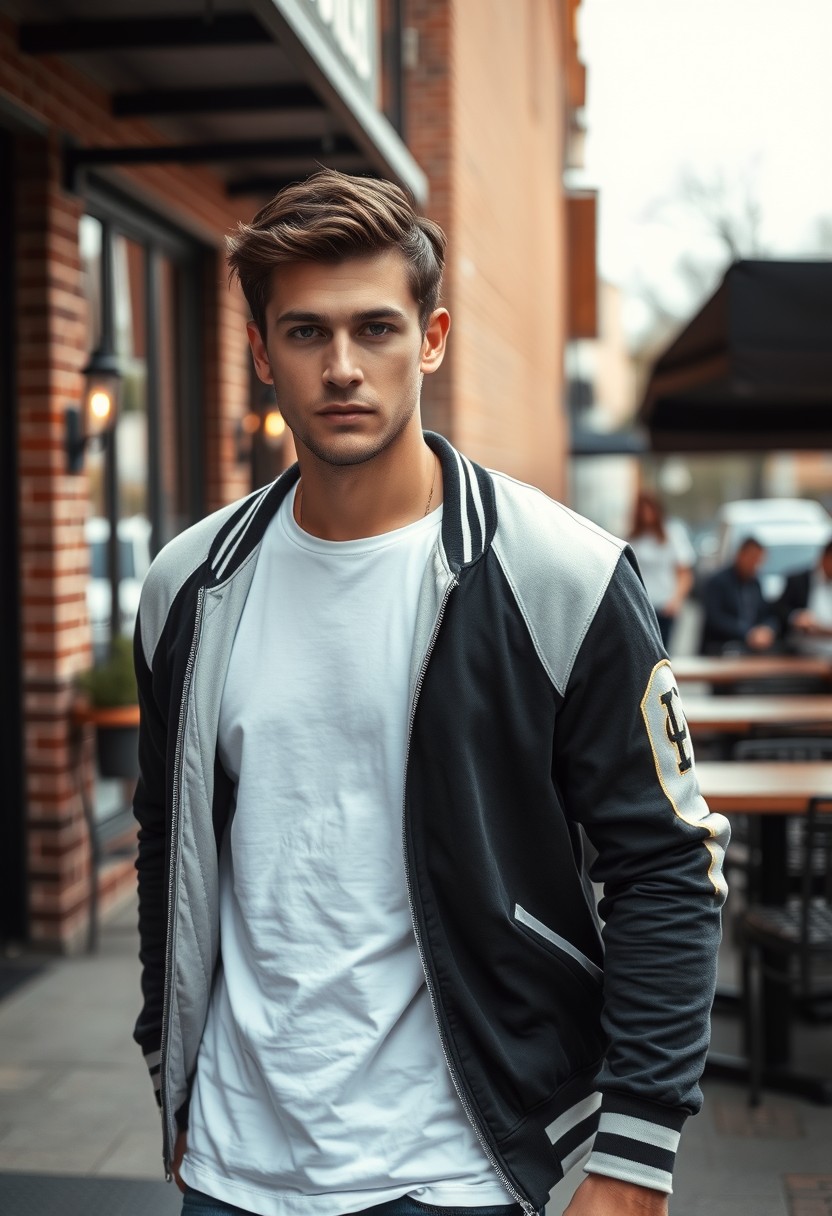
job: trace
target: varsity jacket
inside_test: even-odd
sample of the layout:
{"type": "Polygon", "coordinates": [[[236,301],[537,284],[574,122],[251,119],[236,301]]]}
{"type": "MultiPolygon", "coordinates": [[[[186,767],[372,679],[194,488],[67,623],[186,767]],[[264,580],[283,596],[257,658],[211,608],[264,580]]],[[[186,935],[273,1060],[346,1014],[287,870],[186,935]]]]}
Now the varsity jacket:
{"type": "MultiPolygon", "coordinates": [[[[677,689],[633,557],[625,545],[531,487],[473,464],[437,435],[425,434],[444,471],[444,519],[421,586],[410,675],[410,712],[402,811],[404,873],[414,930],[444,1056],[464,1110],[502,1183],[531,1216],[570,1166],[592,1151],[588,1169],[668,1192],[682,1122],[699,1108],[724,893],[720,866],[729,829],[699,795],[690,741],[677,689]],[[592,882],[604,891],[597,910],[592,882]]],[[[169,1172],[176,1130],[187,1123],[187,1105],[219,954],[218,851],[235,792],[217,757],[218,721],[226,669],[265,530],[299,475],[296,465],[263,490],[210,516],[175,539],[157,556],[143,588],[134,646],[141,704],[138,868],[144,1005],[135,1028],[162,1105],[165,1168],[169,1172]]]]}

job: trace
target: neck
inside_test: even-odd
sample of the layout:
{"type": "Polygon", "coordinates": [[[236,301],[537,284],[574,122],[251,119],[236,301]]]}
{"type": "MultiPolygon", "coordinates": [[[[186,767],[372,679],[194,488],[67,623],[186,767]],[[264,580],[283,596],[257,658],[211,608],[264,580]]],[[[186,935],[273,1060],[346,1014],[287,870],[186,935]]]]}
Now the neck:
{"type": "Polygon", "coordinates": [[[298,445],[298,454],[301,476],[295,499],[295,518],[305,531],[326,540],[343,541],[383,534],[417,521],[442,502],[442,477],[438,459],[427,445],[419,431],[416,442],[395,445],[362,464],[342,466],[329,465],[298,445]]]}

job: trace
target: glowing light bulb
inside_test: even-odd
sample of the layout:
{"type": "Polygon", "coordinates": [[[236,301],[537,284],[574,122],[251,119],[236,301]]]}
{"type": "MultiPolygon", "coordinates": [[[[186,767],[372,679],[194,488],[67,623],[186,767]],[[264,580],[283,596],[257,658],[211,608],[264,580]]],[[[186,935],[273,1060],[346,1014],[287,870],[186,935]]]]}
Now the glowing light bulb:
{"type": "Polygon", "coordinates": [[[99,422],[104,422],[109,418],[112,408],[112,401],[110,396],[102,390],[97,390],[92,393],[89,404],[89,408],[92,418],[99,422]]]}
{"type": "Polygon", "coordinates": [[[266,414],[263,421],[263,427],[265,436],[272,441],[280,439],[284,433],[286,428],[285,420],[279,410],[273,410],[266,414]]]}

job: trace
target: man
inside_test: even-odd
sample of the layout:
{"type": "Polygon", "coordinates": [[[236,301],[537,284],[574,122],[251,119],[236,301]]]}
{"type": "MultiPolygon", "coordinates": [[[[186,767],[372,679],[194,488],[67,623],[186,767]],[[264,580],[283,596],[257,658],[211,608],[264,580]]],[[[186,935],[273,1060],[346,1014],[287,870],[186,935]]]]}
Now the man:
{"type": "Polygon", "coordinates": [[[688,732],[651,609],[625,546],[531,488],[480,468],[420,425],[420,381],[441,366],[450,320],[438,301],[446,241],[393,184],[323,172],[278,194],[231,242],[230,262],[252,309],[248,333],[258,377],[271,385],[296,444],[298,463],[270,486],[215,514],[174,540],[157,559],[144,587],[135,643],[142,704],[139,877],[144,1006],[135,1029],[161,1097],[166,1168],[186,1189],[184,1212],[401,1216],[465,1209],[473,1216],[534,1216],[566,1169],[593,1150],[569,1216],[666,1213],[675,1150],[685,1117],[699,1108],[719,931],[726,821],[709,813],[696,787],[688,732]],[[603,940],[582,853],[582,828],[598,853],[590,877],[605,886],[603,940]]]}
{"type": "Polygon", "coordinates": [[[742,540],[731,564],[714,574],[704,589],[704,617],[701,648],[703,654],[717,654],[729,651],[766,652],[774,646],[778,635],[777,613],[764,597],[757,571],[765,558],[766,550],[756,538],[749,536],[742,540]]]}
{"type": "Polygon", "coordinates": [[[777,606],[784,634],[790,647],[801,653],[832,657],[832,537],[822,550],[814,567],[794,574],[789,577],[777,606]]]}

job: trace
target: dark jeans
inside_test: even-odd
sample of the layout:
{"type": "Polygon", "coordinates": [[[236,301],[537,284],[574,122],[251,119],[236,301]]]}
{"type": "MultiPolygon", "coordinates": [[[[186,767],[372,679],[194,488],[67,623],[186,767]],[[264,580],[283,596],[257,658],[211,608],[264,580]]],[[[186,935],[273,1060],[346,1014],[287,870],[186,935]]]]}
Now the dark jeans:
{"type": "MultiPolygon", "coordinates": [[[[398,1199],[365,1209],[349,1216],[505,1216],[523,1216],[521,1205],[514,1203],[481,1207],[435,1207],[404,1196],[398,1199]]],[[[188,1187],[185,1194],[182,1210],[183,1216],[253,1216],[248,1210],[237,1207],[203,1194],[188,1187]]]]}
{"type": "Polygon", "coordinates": [[[662,640],[666,650],[669,650],[670,640],[676,620],[676,616],[671,616],[657,610],[656,615],[662,640]]]}

